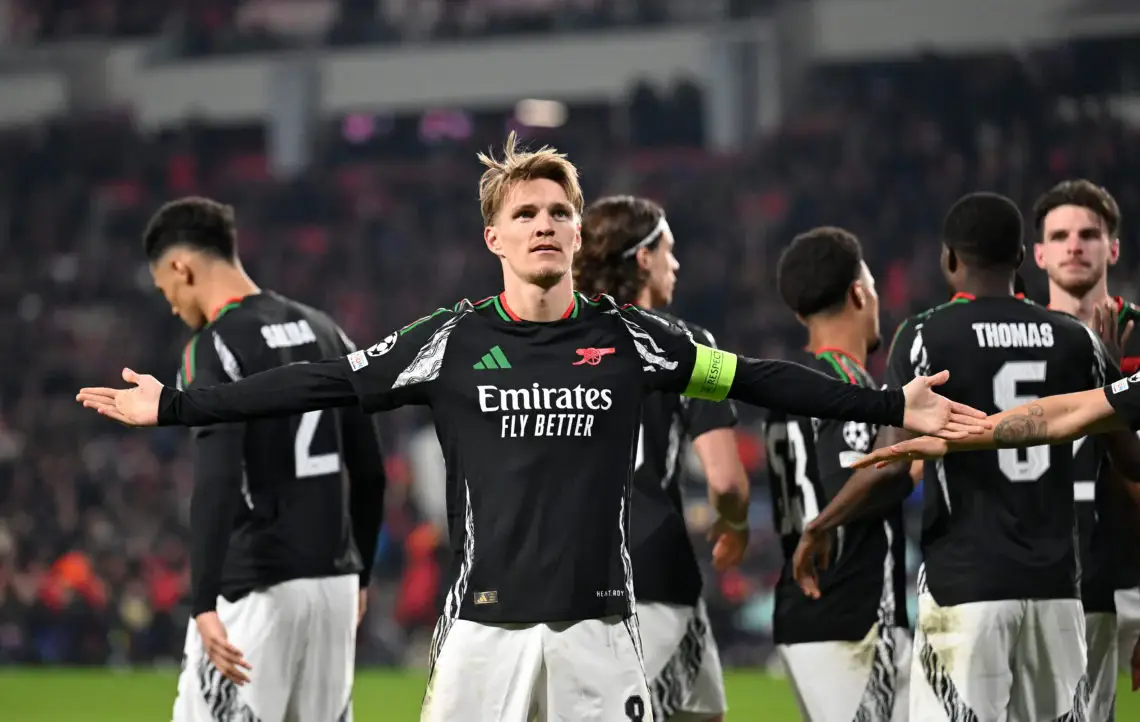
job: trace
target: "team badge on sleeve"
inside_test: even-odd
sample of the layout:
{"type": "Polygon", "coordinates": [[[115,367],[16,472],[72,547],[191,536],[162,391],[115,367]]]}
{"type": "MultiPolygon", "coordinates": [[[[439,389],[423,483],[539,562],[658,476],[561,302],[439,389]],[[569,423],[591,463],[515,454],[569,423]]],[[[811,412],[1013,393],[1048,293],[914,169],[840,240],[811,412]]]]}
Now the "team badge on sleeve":
{"type": "Polygon", "coordinates": [[[367,349],[367,355],[373,357],[379,357],[384,355],[392,349],[398,340],[399,332],[394,332],[380,341],[367,349]]]}

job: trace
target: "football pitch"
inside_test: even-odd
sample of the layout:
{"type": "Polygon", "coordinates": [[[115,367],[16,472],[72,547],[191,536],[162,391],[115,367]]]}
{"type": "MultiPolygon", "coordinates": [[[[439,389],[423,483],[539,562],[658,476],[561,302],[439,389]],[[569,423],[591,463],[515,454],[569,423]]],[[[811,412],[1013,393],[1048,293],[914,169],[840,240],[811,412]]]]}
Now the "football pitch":
{"type": "MultiPolygon", "coordinates": [[[[159,722],[170,719],[176,677],[174,672],[82,670],[9,669],[0,669],[0,716],[7,722],[159,722]]],[[[358,673],[355,694],[355,719],[359,722],[416,721],[424,685],[424,677],[418,673],[381,670],[365,670],[358,673]]],[[[777,722],[795,722],[799,719],[790,690],[785,682],[760,672],[734,671],[728,677],[729,720],[777,722]]],[[[1129,692],[1122,677],[1117,718],[1123,720],[1140,720],[1140,695],[1129,692]]]]}

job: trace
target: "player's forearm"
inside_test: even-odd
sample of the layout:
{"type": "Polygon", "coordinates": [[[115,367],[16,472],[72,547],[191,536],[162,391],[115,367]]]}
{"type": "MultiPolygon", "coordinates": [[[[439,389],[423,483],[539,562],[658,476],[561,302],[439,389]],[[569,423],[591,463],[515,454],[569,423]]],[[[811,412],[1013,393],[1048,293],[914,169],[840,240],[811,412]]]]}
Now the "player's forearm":
{"type": "Polygon", "coordinates": [[[216,600],[220,592],[222,575],[231,531],[241,498],[242,470],[242,431],[240,426],[225,426],[203,431],[196,440],[197,458],[194,489],[192,494],[190,527],[191,609],[192,616],[215,610],[216,600]]]}
{"type": "Polygon", "coordinates": [[[880,469],[865,469],[854,472],[846,481],[832,500],[809,525],[810,530],[826,532],[861,519],[881,514],[888,509],[902,502],[914,490],[914,483],[910,476],[908,463],[899,462],[880,469]]]}
{"type": "Polygon", "coordinates": [[[739,523],[747,520],[750,497],[750,489],[747,474],[740,460],[734,428],[719,428],[704,433],[693,439],[692,445],[705,473],[710,501],[720,518],[739,523]]]}
{"type": "Polygon", "coordinates": [[[791,362],[737,357],[734,375],[728,397],[753,405],[782,411],[789,414],[824,419],[835,419],[866,422],[881,426],[902,426],[905,409],[905,398],[902,389],[876,390],[840,381],[817,371],[791,362]]]}
{"type": "Polygon", "coordinates": [[[300,363],[270,369],[236,382],[182,392],[166,387],[161,390],[157,425],[203,426],[268,417],[287,416],[314,410],[350,406],[357,403],[357,396],[348,377],[349,367],[345,359],[340,358],[313,363],[300,363]]]}
{"type": "Polygon", "coordinates": [[[383,518],[386,475],[378,435],[371,420],[357,409],[344,411],[344,434],[346,463],[350,480],[350,511],[354,539],[362,560],[362,570],[360,576],[360,588],[366,588],[369,584],[379,533],[383,518]]]}
{"type": "Polygon", "coordinates": [[[949,450],[956,451],[1024,447],[1064,443],[1089,434],[1099,434],[1124,428],[1123,420],[1117,419],[1101,388],[1093,390],[1041,398],[1027,404],[987,417],[990,427],[982,433],[948,442],[949,450]]]}

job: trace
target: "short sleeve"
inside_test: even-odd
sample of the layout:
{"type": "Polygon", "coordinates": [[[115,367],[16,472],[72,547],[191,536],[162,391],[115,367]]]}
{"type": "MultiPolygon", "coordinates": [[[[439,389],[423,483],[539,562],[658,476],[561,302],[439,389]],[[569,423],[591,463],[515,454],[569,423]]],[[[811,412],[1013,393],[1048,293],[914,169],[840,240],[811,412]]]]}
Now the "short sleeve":
{"type": "MultiPolygon", "coordinates": [[[[690,438],[696,438],[705,433],[716,429],[736,427],[738,420],[735,404],[730,400],[714,401],[703,399],[690,399],[687,404],[683,416],[686,431],[690,438]]],[[[706,329],[692,328],[692,334],[695,341],[712,349],[718,348],[714,338],[706,329]]]]}
{"type": "Polygon", "coordinates": [[[895,332],[888,354],[885,383],[889,387],[895,388],[904,386],[915,378],[917,368],[930,366],[926,357],[927,352],[922,342],[920,329],[915,319],[911,318],[903,321],[895,332]]]}
{"type": "Polygon", "coordinates": [[[463,314],[446,309],[440,309],[434,313],[393,332],[368,348],[350,352],[345,358],[350,370],[349,378],[364,410],[369,413],[392,409],[407,405],[430,405],[430,394],[442,368],[448,337],[463,314]]]}
{"type": "Polygon", "coordinates": [[[1132,430],[1140,430],[1140,371],[1129,378],[1122,378],[1104,387],[1106,398],[1114,410],[1132,430]]]}
{"type": "Polygon", "coordinates": [[[681,394],[693,398],[719,401],[726,398],[735,373],[736,359],[735,355],[697,342],[688,330],[665,318],[634,306],[626,306],[617,311],[631,339],[642,364],[644,384],[647,390],[681,394]]]}

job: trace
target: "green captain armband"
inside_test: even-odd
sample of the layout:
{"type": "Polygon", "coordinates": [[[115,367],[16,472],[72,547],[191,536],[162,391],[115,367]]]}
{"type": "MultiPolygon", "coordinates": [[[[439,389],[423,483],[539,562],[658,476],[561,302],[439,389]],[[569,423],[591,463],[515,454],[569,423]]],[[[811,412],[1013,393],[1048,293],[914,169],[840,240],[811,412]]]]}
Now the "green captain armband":
{"type": "Polygon", "coordinates": [[[682,394],[687,397],[717,401],[725,400],[732,385],[737,365],[737,356],[733,353],[697,343],[696,348],[696,356],[690,381],[682,394]]]}

